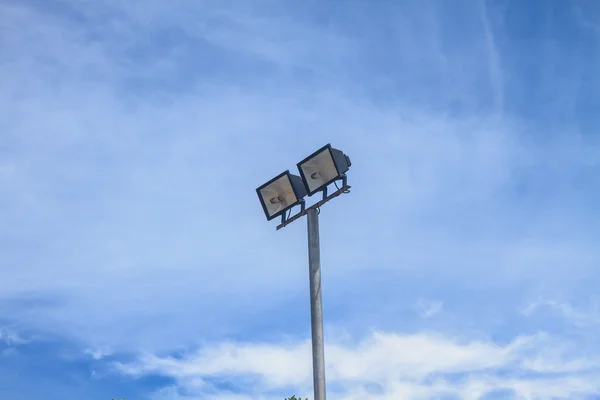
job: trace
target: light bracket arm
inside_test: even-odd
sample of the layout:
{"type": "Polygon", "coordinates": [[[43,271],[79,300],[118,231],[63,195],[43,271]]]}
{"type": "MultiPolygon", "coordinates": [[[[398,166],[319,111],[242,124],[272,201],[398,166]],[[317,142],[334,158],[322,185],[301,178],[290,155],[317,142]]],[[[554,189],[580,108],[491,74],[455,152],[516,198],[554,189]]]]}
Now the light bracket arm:
{"type": "MultiPolygon", "coordinates": [[[[284,226],[288,224],[286,223],[289,223],[287,218],[286,217],[286,213],[283,213],[281,216],[281,225],[279,226],[283,225],[284,226]]],[[[304,212],[306,207],[306,204],[304,198],[299,204],[301,208],[300,213],[304,212]]],[[[293,216],[292,218],[294,218],[293,216]]]]}
{"type": "Polygon", "coordinates": [[[334,198],[338,197],[342,194],[349,193],[351,186],[345,185],[330,195],[325,197],[320,201],[316,203],[308,208],[304,208],[304,201],[301,206],[302,208],[301,212],[290,218],[284,221],[282,218],[282,223],[278,226],[277,226],[276,230],[280,230],[296,220],[307,214],[309,210],[316,209],[320,208],[320,207],[334,198]]]}

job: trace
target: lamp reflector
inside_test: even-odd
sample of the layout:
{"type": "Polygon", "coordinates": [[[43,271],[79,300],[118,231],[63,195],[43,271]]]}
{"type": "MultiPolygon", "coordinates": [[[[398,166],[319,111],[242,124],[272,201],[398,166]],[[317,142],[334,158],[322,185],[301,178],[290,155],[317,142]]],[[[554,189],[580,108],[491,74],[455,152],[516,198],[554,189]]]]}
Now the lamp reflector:
{"type": "Polygon", "coordinates": [[[301,202],[306,194],[301,178],[298,176],[292,175],[286,171],[257,189],[257,193],[266,216],[268,220],[275,218],[301,202]]]}

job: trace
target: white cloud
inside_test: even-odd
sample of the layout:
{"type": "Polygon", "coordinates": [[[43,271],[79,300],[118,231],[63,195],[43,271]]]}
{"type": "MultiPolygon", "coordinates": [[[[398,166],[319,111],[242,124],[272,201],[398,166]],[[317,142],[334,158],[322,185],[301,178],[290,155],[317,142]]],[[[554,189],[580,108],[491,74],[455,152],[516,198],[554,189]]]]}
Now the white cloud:
{"type": "MultiPolygon", "coordinates": [[[[478,399],[482,396],[498,390],[511,391],[517,396],[527,399],[569,398],[600,393],[598,358],[590,353],[585,359],[573,358],[569,354],[557,352],[549,357],[548,346],[561,345],[559,341],[549,342],[547,335],[520,337],[502,345],[488,340],[461,340],[434,334],[403,335],[390,333],[375,333],[352,347],[329,342],[326,348],[327,379],[331,386],[339,389],[331,390],[330,398],[349,399],[430,399],[440,395],[456,395],[463,399],[478,399]],[[549,364],[558,362],[564,366],[575,365],[579,367],[557,369],[547,368],[549,364]],[[369,389],[376,384],[381,390],[369,389]]],[[[201,349],[176,358],[145,355],[133,364],[116,364],[118,370],[127,375],[159,374],[177,379],[180,388],[190,392],[191,397],[212,398],[211,386],[192,388],[186,384],[192,378],[208,382],[211,378],[227,381],[252,396],[274,396],[288,390],[305,393],[311,390],[310,343],[304,342],[293,345],[229,343],[201,349]]],[[[227,391],[219,390],[217,398],[227,391]]]]}

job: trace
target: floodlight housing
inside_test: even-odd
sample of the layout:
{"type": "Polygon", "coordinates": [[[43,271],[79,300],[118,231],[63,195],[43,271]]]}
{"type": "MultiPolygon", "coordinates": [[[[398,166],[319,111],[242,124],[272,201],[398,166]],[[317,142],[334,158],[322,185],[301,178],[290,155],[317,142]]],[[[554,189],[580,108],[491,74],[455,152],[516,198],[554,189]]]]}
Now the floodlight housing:
{"type": "Polygon", "coordinates": [[[282,215],[291,208],[302,203],[304,198],[307,194],[301,177],[290,174],[289,170],[282,173],[256,189],[260,201],[267,220],[271,220],[282,215]]]}
{"type": "Polygon", "coordinates": [[[301,176],[308,195],[312,195],[325,189],[328,185],[337,180],[344,178],[345,174],[349,169],[351,165],[350,158],[341,151],[337,149],[332,148],[329,143],[297,164],[301,176]]]}

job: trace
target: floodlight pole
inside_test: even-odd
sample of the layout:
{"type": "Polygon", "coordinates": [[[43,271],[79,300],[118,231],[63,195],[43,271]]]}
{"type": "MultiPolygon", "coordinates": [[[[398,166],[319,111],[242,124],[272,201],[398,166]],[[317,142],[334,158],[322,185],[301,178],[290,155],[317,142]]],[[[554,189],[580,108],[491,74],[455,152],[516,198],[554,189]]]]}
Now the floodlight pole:
{"type": "Polygon", "coordinates": [[[321,279],[320,252],[318,209],[312,208],[307,211],[308,242],[309,264],[310,301],[311,313],[312,349],[313,371],[314,395],[314,400],[326,400],[325,362],[324,357],[324,344],[323,323],[322,302],[321,279]]]}
{"type": "Polygon", "coordinates": [[[324,344],[321,277],[320,248],[318,215],[321,206],[344,193],[349,193],[351,186],[347,185],[347,181],[345,176],[342,177],[343,186],[333,193],[327,196],[326,188],[323,192],[323,199],[308,208],[302,203],[300,212],[291,218],[287,218],[282,213],[282,223],[276,228],[279,230],[305,215],[307,216],[309,271],[310,297],[312,344],[313,376],[314,392],[314,400],[326,400],[325,362],[324,355],[324,344]]]}

